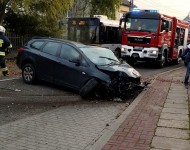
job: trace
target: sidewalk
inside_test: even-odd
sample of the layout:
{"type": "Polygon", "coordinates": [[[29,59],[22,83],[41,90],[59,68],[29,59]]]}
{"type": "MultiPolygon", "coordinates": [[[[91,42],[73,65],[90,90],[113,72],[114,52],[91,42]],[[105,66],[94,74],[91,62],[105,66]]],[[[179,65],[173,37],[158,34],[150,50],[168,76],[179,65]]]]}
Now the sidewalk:
{"type": "Polygon", "coordinates": [[[89,149],[98,150],[100,149],[105,150],[165,150],[190,150],[190,141],[189,118],[189,109],[188,105],[189,101],[189,91],[184,88],[182,83],[185,72],[185,67],[159,75],[150,86],[147,90],[142,93],[127,109],[122,115],[119,121],[111,126],[107,128],[107,130],[99,140],[89,149]]]}

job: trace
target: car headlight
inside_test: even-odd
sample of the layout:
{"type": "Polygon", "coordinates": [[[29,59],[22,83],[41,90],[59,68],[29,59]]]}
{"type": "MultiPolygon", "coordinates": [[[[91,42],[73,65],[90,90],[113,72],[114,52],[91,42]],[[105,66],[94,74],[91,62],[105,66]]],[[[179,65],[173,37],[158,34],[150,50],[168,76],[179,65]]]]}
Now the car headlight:
{"type": "Polygon", "coordinates": [[[149,50],[150,54],[155,54],[159,53],[155,50],[151,50],[150,52],[149,50]]]}
{"type": "Polygon", "coordinates": [[[128,71],[128,75],[132,76],[130,77],[136,77],[134,78],[139,77],[141,76],[139,72],[133,68],[129,68],[128,71]]]}
{"type": "Polygon", "coordinates": [[[134,69],[133,69],[132,73],[137,76],[140,76],[140,73],[134,69]]]}
{"type": "Polygon", "coordinates": [[[121,51],[125,51],[125,47],[124,49],[122,46],[121,51]]]}
{"type": "Polygon", "coordinates": [[[152,54],[157,54],[157,51],[153,51],[152,54]]]}

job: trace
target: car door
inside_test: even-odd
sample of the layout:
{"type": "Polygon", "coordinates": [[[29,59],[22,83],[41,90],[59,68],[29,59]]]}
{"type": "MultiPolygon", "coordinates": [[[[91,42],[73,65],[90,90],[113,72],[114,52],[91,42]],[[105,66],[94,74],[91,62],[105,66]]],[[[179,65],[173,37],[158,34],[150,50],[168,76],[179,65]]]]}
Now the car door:
{"type": "Polygon", "coordinates": [[[42,51],[41,50],[44,44],[46,43],[45,40],[41,40],[41,39],[39,40],[35,40],[33,41],[29,44],[25,46],[26,52],[27,50],[27,55],[26,55],[29,60],[32,60],[34,64],[36,71],[38,78],[40,74],[39,71],[39,65],[38,65],[41,60],[41,55],[42,51]]]}
{"type": "Polygon", "coordinates": [[[60,51],[60,55],[58,63],[56,66],[56,72],[54,75],[56,81],[63,85],[65,85],[73,88],[79,90],[84,83],[90,78],[88,74],[86,73],[89,68],[89,66],[80,53],[75,48],[71,46],[63,43],[60,51]]]}
{"type": "Polygon", "coordinates": [[[57,61],[56,61],[57,59],[58,51],[61,46],[61,44],[57,42],[52,41],[48,41],[50,42],[47,42],[45,46],[43,47],[41,55],[40,60],[38,63],[39,69],[38,67],[40,79],[48,81],[53,82],[53,79],[55,67],[57,61]]]}

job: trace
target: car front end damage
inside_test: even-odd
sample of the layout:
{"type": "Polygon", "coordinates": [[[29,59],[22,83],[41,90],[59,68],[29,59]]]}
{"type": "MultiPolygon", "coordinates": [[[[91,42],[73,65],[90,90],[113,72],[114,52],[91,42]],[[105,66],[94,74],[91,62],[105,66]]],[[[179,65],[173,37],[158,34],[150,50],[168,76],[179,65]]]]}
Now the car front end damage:
{"type": "Polygon", "coordinates": [[[129,68],[117,66],[115,67],[110,69],[109,67],[99,67],[99,69],[110,77],[110,81],[101,81],[101,85],[99,86],[98,93],[102,93],[99,95],[103,95],[107,97],[123,97],[127,95],[130,91],[134,90],[138,90],[143,89],[146,85],[145,83],[141,83],[141,77],[139,73],[134,68],[130,67],[129,68]]]}

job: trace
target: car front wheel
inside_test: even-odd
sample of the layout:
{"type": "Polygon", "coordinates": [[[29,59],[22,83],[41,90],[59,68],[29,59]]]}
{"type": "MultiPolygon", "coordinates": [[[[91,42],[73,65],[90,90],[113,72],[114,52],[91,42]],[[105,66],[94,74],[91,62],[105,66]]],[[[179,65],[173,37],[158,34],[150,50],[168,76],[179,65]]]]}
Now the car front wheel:
{"type": "Polygon", "coordinates": [[[79,92],[80,96],[85,99],[86,98],[88,98],[90,94],[91,94],[98,84],[98,81],[97,80],[93,78],[94,79],[91,79],[83,86],[79,92]]]}
{"type": "Polygon", "coordinates": [[[31,64],[27,64],[23,66],[25,67],[22,68],[22,77],[25,83],[30,84],[34,84],[36,80],[36,74],[34,66],[31,64]]]}

